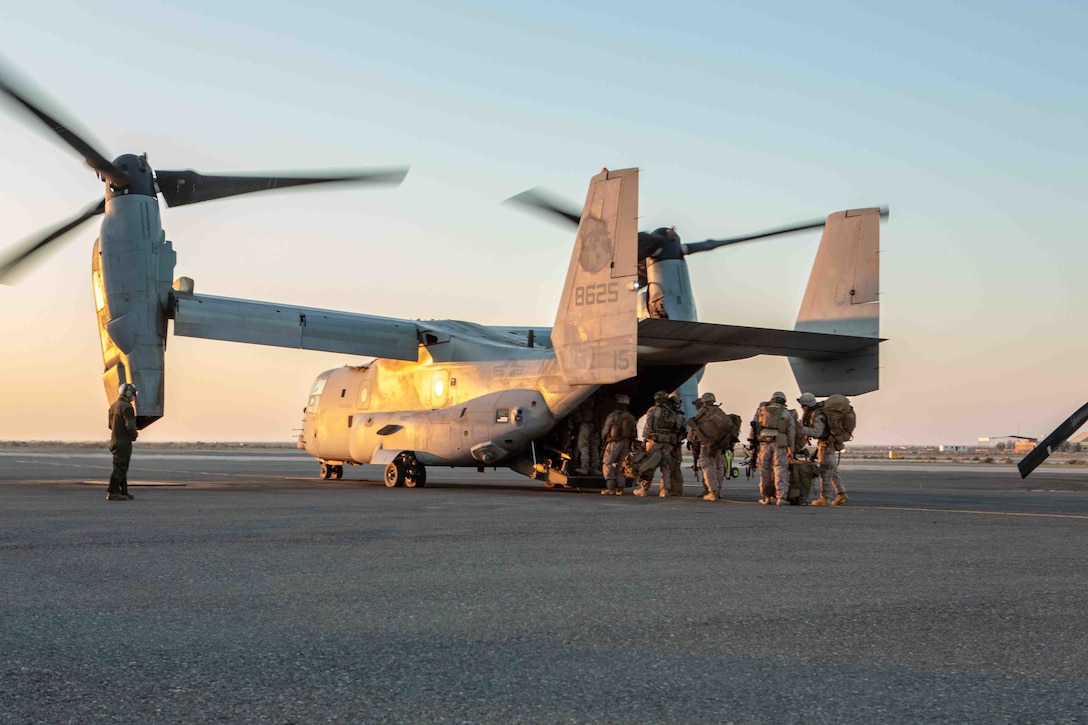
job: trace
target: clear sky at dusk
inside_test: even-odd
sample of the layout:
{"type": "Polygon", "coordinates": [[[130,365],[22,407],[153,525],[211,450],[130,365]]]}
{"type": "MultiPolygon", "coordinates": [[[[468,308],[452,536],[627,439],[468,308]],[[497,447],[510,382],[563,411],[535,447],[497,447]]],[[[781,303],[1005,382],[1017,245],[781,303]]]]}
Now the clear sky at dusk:
{"type": "MultiPolygon", "coordinates": [[[[674,224],[685,241],[745,233],[858,207],[889,204],[892,218],[882,228],[881,391],[856,398],[859,443],[968,443],[983,435],[1043,435],[1088,399],[1088,244],[1088,85],[1088,5],[1080,3],[873,3],[581,2],[206,2],[45,2],[8,4],[0,21],[2,63],[55,99],[109,155],[146,152],[155,168],[225,172],[411,165],[399,189],[355,187],[244,197],[163,211],[164,227],[179,256],[175,275],[195,278],[197,292],[400,317],[466,319],[490,324],[551,325],[573,242],[572,232],[498,203],[527,188],[542,186],[580,206],[590,177],[602,168],[640,167],[640,229],[674,224]]],[[[0,439],[102,439],[108,434],[89,270],[96,226],[89,223],[14,286],[0,286],[0,439]]],[[[309,385],[319,372],[359,358],[172,337],[167,349],[167,417],[146,430],[140,440],[289,440],[298,426],[309,385]]],[[[732,247],[689,259],[701,320],[792,328],[819,239],[817,232],[732,247]]],[[[103,194],[93,172],[7,102],[0,104],[0,250],[77,211],[103,194]]],[[[745,417],[774,389],[799,394],[786,360],[765,357],[709,367],[702,386],[745,417]]]]}

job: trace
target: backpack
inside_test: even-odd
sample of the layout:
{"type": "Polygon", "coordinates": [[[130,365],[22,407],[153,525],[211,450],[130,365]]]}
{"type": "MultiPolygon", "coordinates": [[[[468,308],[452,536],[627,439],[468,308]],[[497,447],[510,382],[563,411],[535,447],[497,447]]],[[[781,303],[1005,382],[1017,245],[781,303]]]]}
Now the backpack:
{"type": "Polygon", "coordinates": [[[609,433],[609,440],[630,440],[635,438],[636,428],[636,421],[633,415],[629,413],[621,413],[615,418],[609,433]]]}
{"type": "Polygon", "coordinates": [[[742,419],[740,415],[733,413],[729,414],[733,427],[733,432],[730,434],[732,438],[724,443],[725,447],[730,447],[738,442],[740,433],[742,426],[742,419]]]}
{"type": "Polygon", "coordinates": [[[808,503],[813,482],[819,475],[819,464],[811,461],[803,460],[794,460],[789,463],[789,473],[790,483],[787,497],[792,505],[803,505],[808,503]]]}
{"type": "Polygon", "coordinates": [[[830,437],[840,444],[851,440],[856,426],[856,414],[848,398],[840,394],[833,394],[824,401],[822,408],[827,418],[830,437]]]}
{"type": "Polygon", "coordinates": [[[705,442],[713,444],[728,445],[730,439],[735,439],[740,429],[740,417],[735,415],[727,414],[714,404],[703,408],[707,411],[698,425],[698,431],[701,439],[705,442]]]}

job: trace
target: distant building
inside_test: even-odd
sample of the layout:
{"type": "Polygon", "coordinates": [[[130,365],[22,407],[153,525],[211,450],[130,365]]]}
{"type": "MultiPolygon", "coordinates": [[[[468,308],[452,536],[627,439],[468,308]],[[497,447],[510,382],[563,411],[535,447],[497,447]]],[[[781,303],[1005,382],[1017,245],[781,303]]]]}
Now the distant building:
{"type": "Polygon", "coordinates": [[[964,445],[943,445],[943,444],[938,447],[939,452],[967,452],[971,450],[970,446],[964,445]]]}
{"type": "Polygon", "coordinates": [[[1031,452],[1035,448],[1038,443],[1038,439],[1034,438],[1021,438],[1016,441],[1013,449],[1015,453],[1019,454],[1023,453],[1024,454],[1031,452]]]}
{"type": "Polygon", "coordinates": [[[978,438],[978,448],[990,449],[1013,450],[1019,438],[1014,436],[993,436],[991,437],[982,437],[978,438]]]}

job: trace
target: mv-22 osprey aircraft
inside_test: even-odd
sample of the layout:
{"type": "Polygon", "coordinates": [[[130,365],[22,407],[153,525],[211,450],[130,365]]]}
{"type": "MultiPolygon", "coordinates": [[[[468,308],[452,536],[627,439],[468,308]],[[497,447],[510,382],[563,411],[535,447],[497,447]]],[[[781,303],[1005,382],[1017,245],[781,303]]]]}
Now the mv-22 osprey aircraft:
{"type": "MultiPolygon", "coordinates": [[[[567,416],[592,395],[606,404],[617,392],[629,395],[636,416],[648,409],[655,390],[680,390],[709,363],[763,355],[788,355],[800,387],[816,394],[860,394],[878,389],[879,223],[886,210],[874,208],[838,212],[823,220],[741,237],[683,245],[672,232],[638,233],[638,169],[604,170],[592,178],[581,215],[568,215],[579,226],[554,326],[488,326],[453,320],[415,321],[197,294],[191,278],[172,280],[175,255],[160,226],[156,190],[173,206],[193,187],[206,189],[191,202],[252,191],[277,182],[260,179],[237,191],[244,177],[203,177],[191,172],[152,172],[142,157],[127,155],[112,163],[2,80],[0,88],[30,110],[84,156],[107,182],[106,199],[0,266],[0,279],[47,243],[99,213],[105,216],[93,256],[92,275],[105,367],[104,386],[111,401],[120,382],[134,382],[139,389],[137,424],[144,428],[165,413],[164,376],[168,319],[175,335],[352,354],[376,360],[323,372],[316,378],[304,411],[298,445],[320,461],[322,478],[341,478],[344,464],[384,463],[386,486],[424,486],[429,466],[506,467],[551,486],[579,483],[567,468],[569,442],[563,442],[567,416]],[[714,247],[824,225],[824,232],[794,331],[697,322],[684,255],[714,247]],[[664,304],[653,309],[641,292],[656,285],[664,304]]],[[[371,179],[365,174],[344,177],[309,177],[292,183],[371,179]]],[[[396,180],[390,173],[377,174],[377,181],[396,180]]]]}

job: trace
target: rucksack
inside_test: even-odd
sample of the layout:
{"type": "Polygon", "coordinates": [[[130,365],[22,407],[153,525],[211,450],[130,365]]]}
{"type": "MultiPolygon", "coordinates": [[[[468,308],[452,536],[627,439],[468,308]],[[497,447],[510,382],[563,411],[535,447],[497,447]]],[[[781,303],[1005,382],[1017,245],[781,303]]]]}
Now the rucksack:
{"type": "Polygon", "coordinates": [[[825,400],[822,407],[827,419],[831,438],[838,442],[843,443],[851,440],[856,426],[856,414],[848,398],[840,394],[833,394],[825,400]]]}
{"type": "Polygon", "coordinates": [[[819,475],[819,463],[803,460],[794,460],[789,463],[789,473],[790,483],[788,493],[788,499],[792,505],[807,504],[813,483],[819,475]]]}
{"type": "Polygon", "coordinates": [[[614,420],[609,435],[609,440],[630,440],[635,438],[636,428],[636,421],[633,415],[626,413],[620,413],[614,420]]]}
{"type": "Polygon", "coordinates": [[[715,405],[709,405],[706,412],[698,426],[699,434],[703,441],[714,444],[727,445],[730,439],[735,440],[740,428],[740,416],[728,414],[715,405]]]}

